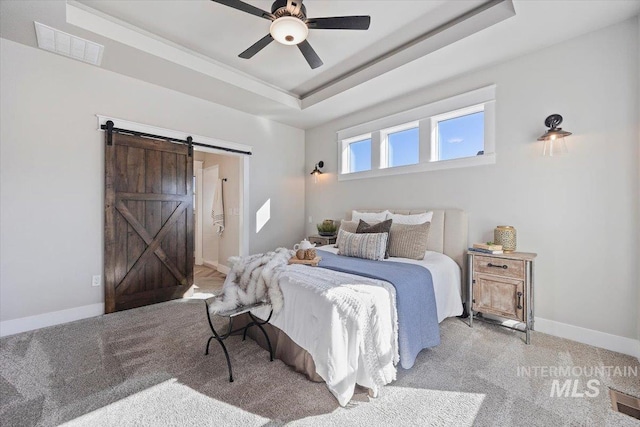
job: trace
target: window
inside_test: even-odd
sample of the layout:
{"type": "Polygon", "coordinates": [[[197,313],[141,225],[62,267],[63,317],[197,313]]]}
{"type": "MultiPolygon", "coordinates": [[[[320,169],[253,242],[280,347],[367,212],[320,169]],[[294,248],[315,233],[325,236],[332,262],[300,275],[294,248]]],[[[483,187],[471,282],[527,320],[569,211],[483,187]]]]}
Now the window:
{"type": "Polygon", "coordinates": [[[480,105],[447,113],[433,118],[434,126],[434,133],[432,153],[432,161],[449,160],[475,156],[484,153],[484,106],[480,105]]]}
{"type": "Polygon", "coordinates": [[[487,165],[496,163],[495,144],[495,100],[496,86],[492,85],[431,103],[426,105],[361,124],[337,132],[337,139],[340,161],[338,180],[347,180],[457,168],[487,165]]]}
{"type": "Polygon", "coordinates": [[[419,162],[419,126],[417,122],[407,124],[382,131],[386,147],[382,148],[386,151],[386,164],[383,163],[382,167],[395,167],[416,164],[419,162]]]}
{"type": "Polygon", "coordinates": [[[342,165],[342,173],[353,173],[371,170],[372,166],[372,139],[370,134],[362,135],[342,141],[343,150],[342,165]]]}
{"type": "Polygon", "coordinates": [[[349,168],[350,172],[358,172],[372,169],[371,168],[371,138],[365,140],[354,142],[349,145],[350,166],[349,168]]]}

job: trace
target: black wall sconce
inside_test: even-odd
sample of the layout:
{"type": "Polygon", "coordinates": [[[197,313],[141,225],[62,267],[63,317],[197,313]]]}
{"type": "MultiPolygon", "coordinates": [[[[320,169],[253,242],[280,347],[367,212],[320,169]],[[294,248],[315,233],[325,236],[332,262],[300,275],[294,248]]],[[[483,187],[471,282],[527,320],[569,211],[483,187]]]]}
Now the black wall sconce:
{"type": "Polygon", "coordinates": [[[565,138],[573,133],[562,130],[562,128],[558,127],[563,121],[563,117],[558,114],[552,114],[546,118],[544,124],[549,128],[543,135],[538,138],[538,141],[544,141],[543,156],[555,156],[569,153],[568,152],[565,141],[565,138]]]}
{"type": "Polygon", "coordinates": [[[323,173],[320,169],[324,167],[324,162],[322,161],[318,161],[320,162],[316,163],[314,169],[310,174],[314,176],[314,183],[317,183],[318,175],[322,174],[323,173]]]}

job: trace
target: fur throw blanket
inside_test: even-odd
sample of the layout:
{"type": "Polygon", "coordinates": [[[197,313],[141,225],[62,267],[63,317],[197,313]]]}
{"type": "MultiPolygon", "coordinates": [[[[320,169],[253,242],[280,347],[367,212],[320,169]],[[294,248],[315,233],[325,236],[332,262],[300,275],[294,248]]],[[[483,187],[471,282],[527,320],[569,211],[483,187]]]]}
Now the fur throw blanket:
{"type": "Polygon", "coordinates": [[[252,304],[263,301],[270,303],[275,313],[279,312],[282,308],[284,303],[278,280],[281,273],[288,264],[289,259],[294,255],[294,251],[286,248],[279,248],[274,251],[245,257],[230,257],[229,261],[232,267],[223,287],[223,294],[217,297],[209,306],[210,313],[231,310],[238,307],[252,304]]]}

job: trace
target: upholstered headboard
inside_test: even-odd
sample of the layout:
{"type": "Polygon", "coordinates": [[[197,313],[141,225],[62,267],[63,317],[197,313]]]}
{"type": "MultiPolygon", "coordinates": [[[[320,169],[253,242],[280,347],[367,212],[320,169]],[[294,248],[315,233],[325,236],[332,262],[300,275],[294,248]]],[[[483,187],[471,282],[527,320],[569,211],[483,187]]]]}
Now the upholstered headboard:
{"type": "MultiPolygon", "coordinates": [[[[468,246],[467,234],[468,230],[467,215],[465,211],[458,209],[435,209],[397,210],[389,209],[390,212],[398,214],[415,214],[433,211],[433,216],[430,227],[428,240],[427,249],[436,252],[443,253],[451,258],[465,271],[465,256],[468,246]]],[[[355,209],[361,212],[381,212],[386,209],[355,209]]],[[[348,211],[346,219],[351,220],[352,211],[348,211]]]]}

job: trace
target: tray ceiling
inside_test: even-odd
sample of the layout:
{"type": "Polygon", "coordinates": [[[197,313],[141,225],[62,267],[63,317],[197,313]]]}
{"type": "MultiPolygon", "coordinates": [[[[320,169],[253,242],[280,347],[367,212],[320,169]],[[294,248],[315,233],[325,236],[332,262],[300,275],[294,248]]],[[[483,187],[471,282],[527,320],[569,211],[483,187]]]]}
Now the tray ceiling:
{"type": "MultiPolygon", "coordinates": [[[[372,23],[368,31],[331,30],[311,30],[308,39],[325,64],[318,69],[312,71],[296,47],[272,43],[250,60],[238,58],[238,54],[269,33],[270,22],[211,1],[118,1],[80,0],[79,3],[184,47],[256,78],[288,92],[301,96],[328,83],[332,80],[408,42],[450,18],[449,7],[442,8],[446,1],[330,1],[304,0],[308,17],[356,15],[370,15],[372,23]]],[[[453,9],[455,14],[470,10],[486,2],[486,0],[460,1],[459,6],[453,9]]],[[[264,10],[270,11],[272,1],[246,1],[264,10]]]]}
{"type": "MultiPolygon", "coordinates": [[[[24,0],[0,2],[0,37],[37,47],[33,21],[38,22],[105,46],[102,68],[253,114],[303,128],[310,128],[345,115],[403,96],[458,75],[540,49],[634,16],[640,12],[640,1],[584,1],[560,0],[552,2],[523,0],[417,1],[340,1],[304,0],[309,17],[353,15],[371,15],[371,28],[366,31],[332,30],[311,30],[308,39],[325,64],[312,71],[296,47],[272,43],[248,61],[236,56],[268,32],[269,21],[207,0],[170,1],[24,0]]],[[[269,11],[271,1],[249,0],[250,4],[269,11]]]]}

